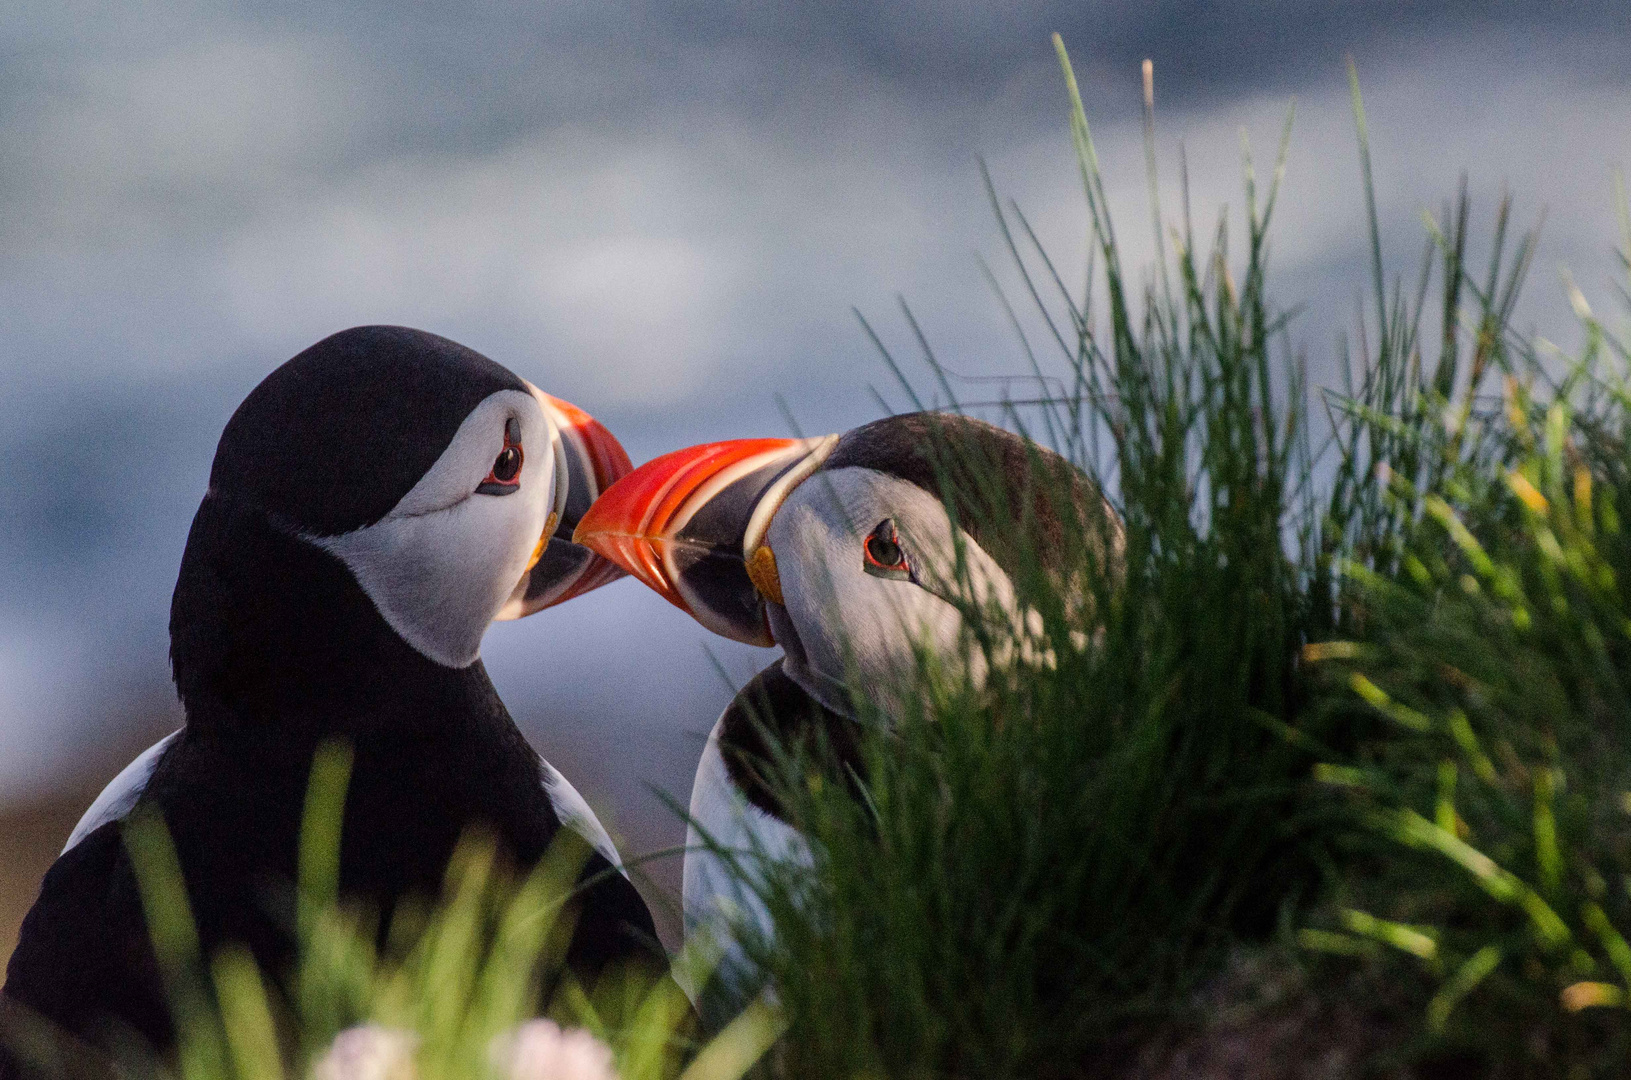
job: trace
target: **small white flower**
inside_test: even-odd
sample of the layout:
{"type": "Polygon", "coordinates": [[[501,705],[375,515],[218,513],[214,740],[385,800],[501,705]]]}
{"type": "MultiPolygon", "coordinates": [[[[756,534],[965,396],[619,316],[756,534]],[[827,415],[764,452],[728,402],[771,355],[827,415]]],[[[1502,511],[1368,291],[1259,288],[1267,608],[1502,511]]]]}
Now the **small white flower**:
{"type": "Polygon", "coordinates": [[[506,1080],[618,1080],[610,1048],[584,1029],[564,1030],[548,1019],[535,1019],[495,1038],[488,1051],[494,1066],[506,1080]]]}
{"type": "Polygon", "coordinates": [[[347,1029],[338,1034],[331,1045],[314,1064],[312,1071],[313,1080],[416,1080],[414,1054],[418,1041],[414,1033],[373,1024],[367,1024],[347,1029]]]}

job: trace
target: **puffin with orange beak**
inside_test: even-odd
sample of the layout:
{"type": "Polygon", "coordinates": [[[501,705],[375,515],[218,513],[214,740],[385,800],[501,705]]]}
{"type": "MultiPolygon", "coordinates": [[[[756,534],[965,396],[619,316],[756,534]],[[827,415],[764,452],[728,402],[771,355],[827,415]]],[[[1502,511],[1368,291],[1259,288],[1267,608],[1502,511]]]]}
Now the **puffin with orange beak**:
{"type": "MultiPolygon", "coordinates": [[[[631,469],[622,447],[596,420],[479,354],[433,333],[374,325],[335,333],[277,368],[252,391],[227,423],[181,561],[171,612],[171,659],[186,725],[134,760],[92,804],[46,877],[9,963],[0,1012],[24,1011],[88,1043],[107,1045],[135,1034],[162,1050],[175,1034],[120,824],[134,812],[161,815],[174,844],[205,957],[227,941],[247,945],[268,973],[286,975],[293,956],[292,890],[307,783],[318,747],[340,741],[353,753],[340,844],[340,893],[387,918],[399,900],[438,895],[454,845],[469,828],[483,829],[521,870],[537,862],[564,828],[581,836],[589,853],[568,964],[587,984],[611,965],[630,964],[666,976],[667,963],[646,904],[627,878],[607,833],[569,782],[528,745],[500,700],[480,660],[481,639],[493,620],[527,616],[622,576],[619,568],[570,539],[593,499],[631,469]]],[[[0,1053],[0,1077],[22,1068],[0,1053]]]]}
{"type": "Polygon", "coordinates": [[[921,649],[979,679],[984,658],[967,644],[965,612],[996,610],[1022,624],[1014,580],[1025,557],[1038,559],[1046,571],[1066,574],[1064,530],[1097,528],[1100,550],[1119,548],[1119,522],[1097,487],[1062,458],[1000,428],[962,416],[919,413],[883,419],[840,435],[811,439],[750,439],[706,444],[664,455],[633,471],[603,494],[578,525],[575,540],[625,569],[718,634],[755,645],[780,645],[784,655],[742,689],[711,730],[694,780],[682,895],[688,934],[702,930],[727,945],[713,984],[704,992],[703,1016],[726,1014],[754,987],[739,950],[728,946],[744,919],[768,933],[768,914],[723,858],[724,852],[797,859],[806,849],[764,778],[766,728],[785,746],[803,745],[815,730],[843,757],[856,747],[857,687],[888,709],[889,690],[914,676],[921,649]],[[990,513],[992,496],[1008,502],[1004,514],[990,513]],[[1039,468],[1056,479],[1039,488],[1039,468]]]}

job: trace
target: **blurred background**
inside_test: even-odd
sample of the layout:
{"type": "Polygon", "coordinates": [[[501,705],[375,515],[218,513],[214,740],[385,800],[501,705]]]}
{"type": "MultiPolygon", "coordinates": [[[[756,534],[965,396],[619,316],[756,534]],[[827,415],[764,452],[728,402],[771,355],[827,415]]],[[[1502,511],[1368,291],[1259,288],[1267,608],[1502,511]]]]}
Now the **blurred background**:
{"type": "MultiPolygon", "coordinates": [[[[166,658],[169,592],[220,429],[239,400],[275,365],[335,329],[379,321],[424,327],[471,346],[604,419],[637,461],[701,440],[788,432],[827,433],[880,414],[869,386],[904,404],[851,309],[864,312],[903,359],[916,356],[896,296],[910,303],[945,364],[964,377],[1018,374],[1024,358],[975,256],[1013,285],[975,162],[983,154],[1000,191],[1017,199],[1072,281],[1083,276],[1086,219],[1049,32],[1060,30],[1074,54],[1130,269],[1153,257],[1141,148],[1139,62],[1154,59],[1163,193],[1176,210],[1178,143],[1186,147],[1199,234],[1241,198],[1241,130],[1266,176],[1288,104],[1298,111],[1273,246],[1273,287],[1317,385],[1335,379],[1337,344],[1369,280],[1362,197],[1343,58],[1356,57],[1370,114],[1384,246],[1396,269],[1416,273],[1426,210],[1437,211],[1466,170],[1482,239],[1503,186],[1513,193],[1518,224],[1547,219],[1520,325],[1572,347],[1578,339],[1558,270],[1566,266],[1601,308],[1612,309],[1618,235],[1609,177],[1631,150],[1631,17],[1622,3],[1023,2],[533,2],[443,3],[15,0],[0,11],[0,959],[44,871],[88,800],[133,754],[179,723],[166,658]]],[[[701,740],[732,691],[774,654],[712,640],[654,594],[627,580],[487,636],[486,663],[522,730],[589,797],[632,856],[682,842],[684,826],[659,793],[685,801],[701,740]]],[[[968,401],[1035,393],[1023,382],[967,380],[955,386],[968,401]]],[[[651,862],[651,898],[677,886],[678,860],[651,862]]]]}

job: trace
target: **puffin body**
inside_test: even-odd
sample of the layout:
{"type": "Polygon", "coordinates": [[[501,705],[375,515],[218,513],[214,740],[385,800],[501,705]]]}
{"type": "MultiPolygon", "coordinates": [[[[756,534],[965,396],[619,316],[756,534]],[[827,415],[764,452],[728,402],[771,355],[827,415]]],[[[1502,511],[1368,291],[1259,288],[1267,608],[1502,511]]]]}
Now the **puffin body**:
{"type": "MultiPolygon", "coordinates": [[[[1103,554],[1120,551],[1120,523],[1093,483],[1063,459],[1010,432],[961,416],[919,414],[896,416],[824,439],[757,439],[708,444],[668,454],[639,468],[604,493],[578,526],[575,539],[622,566],[716,632],[751,644],[780,644],[784,655],[741,690],[711,731],[693,784],[683,890],[687,933],[707,933],[726,948],[713,982],[702,994],[702,1015],[710,1024],[731,1015],[758,986],[734,940],[773,930],[752,880],[752,866],[764,859],[807,859],[810,851],[761,777],[773,751],[764,744],[767,732],[784,748],[821,743],[860,776],[858,712],[851,687],[862,687],[889,714],[891,689],[915,677],[920,649],[978,681],[984,677],[985,654],[971,646],[963,614],[974,607],[1012,621],[1022,642],[1030,625],[1013,583],[1025,558],[1063,562],[1067,529],[1103,554]]],[[[1043,565],[1049,572],[1070,573],[1073,567],[1043,565]]]]}
{"type": "MultiPolygon", "coordinates": [[[[362,327],[326,338],[270,374],[241,405],[223,432],[204,499],[192,524],[172,604],[170,654],[186,725],[132,762],[86,812],[26,916],[1,997],[94,1044],[133,1030],[160,1048],[174,1038],[119,822],[139,806],[161,812],[175,845],[204,949],[240,941],[273,973],[288,969],[299,827],[313,755],[325,741],[344,741],[354,753],[342,827],[340,891],[385,913],[406,895],[436,896],[455,842],[471,826],[486,829],[522,869],[537,861],[564,824],[592,845],[586,878],[618,864],[616,851],[581,797],[525,742],[478,659],[481,636],[492,619],[525,615],[614,578],[620,572],[569,540],[571,527],[599,489],[629,469],[626,456],[600,425],[477,353],[431,334],[397,327],[362,327]]],[[[649,912],[626,876],[607,872],[586,893],[567,961],[587,979],[616,961],[667,971],[649,912]]]]}

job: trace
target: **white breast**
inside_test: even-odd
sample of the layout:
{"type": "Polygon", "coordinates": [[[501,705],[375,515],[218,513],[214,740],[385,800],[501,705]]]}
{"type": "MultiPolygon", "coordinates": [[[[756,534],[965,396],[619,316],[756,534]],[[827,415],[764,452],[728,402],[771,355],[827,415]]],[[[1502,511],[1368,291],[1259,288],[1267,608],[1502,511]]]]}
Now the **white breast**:
{"type": "Polygon", "coordinates": [[[154,744],[125,767],[100,793],[76,825],[62,851],[64,855],[92,832],[106,823],[123,819],[133,808],[149,781],[161,756],[169,746],[181,733],[179,729],[154,744]]]}
{"type": "MultiPolygon", "coordinates": [[[[717,971],[727,978],[745,968],[745,955],[734,940],[746,933],[769,935],[774,926],[754,884],[755,868],[771,861],[795,860],[808,863],[810,856],[805,839],[789,826],[750,803],[733,784],[718,745],[723,725],[722,718],[711,731],[695,776],[689,809],[690,821],[683,864],[682,897],[687,940],[701,937],[722,950],[717,971]]],[[[694,997],[699,987],[684,987],[694,997]]]]}
{"type": "Polygon", "coordinates": [[[540,756],[540,762],[543,778],[543,787],[560,822],[583,838],[627,878],[628,874],[608,833],[583,797],[558,770],[540,756]]]}

